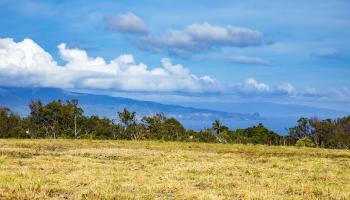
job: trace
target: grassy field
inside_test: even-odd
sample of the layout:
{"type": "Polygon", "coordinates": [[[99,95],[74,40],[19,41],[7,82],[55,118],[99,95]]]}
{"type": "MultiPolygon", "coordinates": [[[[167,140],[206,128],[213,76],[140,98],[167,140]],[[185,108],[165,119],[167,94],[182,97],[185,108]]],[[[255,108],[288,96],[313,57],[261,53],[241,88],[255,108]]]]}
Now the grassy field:
{"type": "Polygon", "coordinates": [[[106,141],[84,140],[8,140],[0,140],[0,199],[172,199],[350,199],[350,151],[303,148],[244,145],[188,143],[140,141],[106,141]]]}

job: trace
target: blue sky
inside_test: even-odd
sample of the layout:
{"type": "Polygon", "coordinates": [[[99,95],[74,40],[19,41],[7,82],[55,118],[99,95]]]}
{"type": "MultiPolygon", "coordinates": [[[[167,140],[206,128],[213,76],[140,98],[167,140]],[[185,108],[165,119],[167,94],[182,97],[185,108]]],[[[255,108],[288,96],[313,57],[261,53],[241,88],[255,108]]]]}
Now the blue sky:
{"type": "Polygon", "coordinates": [[[48,86],[126,96],[136,98],[164,101],[224,101],[259,101],[300,104],[340,109],[350,111],[350,1],[331,1],[323,0],[311,1],[199,1],[161,0],[144,1],[35,1],[0,0],[0,38],[11,38],[0,43],[0,49],[7,49],[2,58],[7,60],[0,62],[1,85],[48,86]],[[22,57],[17,55],[24,53],[24,62],[18,62],[22,57]],[[115,65],[108,62],[119,57],[115,65]],[[33,42],[21,43],[26,37],[33,42]],[[80,59],[83,51],[89,56],[80,59]],[[49,78],[57,73],[57,80],[49,78]],[[40,47],[34,51],[26,52],[36,48],[35,44],[40,47]],[[41,64],[31,61],[44,60],[41,64]],[[131,62],[129,57],[120,55],[132,55],[131,62]],[[96,57],[100,57],[105,61],[101,62],[96,57]],[[45,66],[53,66],[46,70],[45,66]],[[143,64],[148,67],[145,71],[143,64]],[[58,48],[63,42],[65,45],[58,48]],[[47,57],[48,53],[52,58],[47,57]]]}

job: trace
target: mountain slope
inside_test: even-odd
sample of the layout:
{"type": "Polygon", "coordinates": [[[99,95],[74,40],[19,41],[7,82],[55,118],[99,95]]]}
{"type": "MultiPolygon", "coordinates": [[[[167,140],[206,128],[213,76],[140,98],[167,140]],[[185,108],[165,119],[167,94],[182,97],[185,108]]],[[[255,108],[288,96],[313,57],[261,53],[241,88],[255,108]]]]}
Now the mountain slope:
{"type": "Polygon", "coordinates": [[[116,113],[125,107],[132,111],[136,111],[139,117],[145,115],[150,115],[161,112],[169,116],[177,118],[186,128],[199,130],[200,129],[211,126],[212,121],[218,119],[231,128],[243,128],[262,123],[267,127],[281,134],[286,134],[286,128],[293,126],[299,117],[312,117],[316,116],[322,118],[335,118],[344,116],[350,114],[346,112],[327,109],[296,105],[278,104],[274,103],[260,102],[230,103],[180,103],[181,106],[177,105],[170,105],[148,101],[143,101],[127,98],[71,92],[60,89],[50,88],[32,88],[10,87],[0,86],[0,106],[5,106],[22,115],[27,115],[29,112],[27,104],[34,99],[39,99],[46,103],[47,102],[58,99],[66,100],[71,99],[78,99],[80,104],[84,109],[86,115],[94,115],[105,116],[114,119],[116,118],[116,113]],[[241,114],[243,113],[257,113],[255,114],[241,114]]]}
{"type": "Polygon", "coordinates": [[[317,117],[321,119],[329,118],[333,118],[333,119],[349,115],[349,113],[345,111],[341,111],[323,108],[313,107],[300,105],[286,104],[282,104],[266,102],[251,102],[229,103],[208,103],[192,102],[190,103],[181,103],[181,105],[197,107],[215,109],[213,110],[229,111],[233,110],[240,113],[251,113],[256,112],[263,116],[264,120],[250,121],[246,121],[234,122],[230,121],[226,122],[231,127],[244,127],[253,125],[258,122],[262,122],[267,127],[281,134],[286,134],[287,130],[286,129],[295,125],[297,120],[301,117],[317,117]]]}
{"type": "Polygon", "coordinates": [[[232,113],[207,109],[203,109],[173,105],[169,105],[148,101],[140,101],[127,98],[115,97],[100,95],[86,94],[71,92],[53,88],[32,88],[10,87],[0,87],[0,105],[8,107],[22,115],[26,115],[29,111],[27,106],[30,101],[34,99],[39,99],[46,103],[47,102],[58,99],[66,100],[71,99],[78,99],[80,104],[84,109],[88,115],[95,115],[104,116],[112,118],[115,118],[116,112],[121,110],[125,107],[132,111],[136,111],[139,116],[144,115],[151,115],[160,112],[183,121],[189,120],[204,121],[219,119],[226,120],[257,120],[262,118],[257,114],[250,114],[232,113]]]}
{"type": "Polygon", "coordinates": [[[350,114],[349,112],[330,109],[307,106],[302,105],[290,104],[283,104],[267,102],[250,102],[228,103],[221,103],[217,102],[213,103],[204,103],[193,102],[189,103],[181,103],[181,105],[205,108],[222,111],[228,111],[233,110],[240,113],[252,113],[257,112],[266,118],[267,117],[302,117],[300,116],[308,117],[312,117],[316,116],[322,118],[334,118],[339,117],[350,114]]]}

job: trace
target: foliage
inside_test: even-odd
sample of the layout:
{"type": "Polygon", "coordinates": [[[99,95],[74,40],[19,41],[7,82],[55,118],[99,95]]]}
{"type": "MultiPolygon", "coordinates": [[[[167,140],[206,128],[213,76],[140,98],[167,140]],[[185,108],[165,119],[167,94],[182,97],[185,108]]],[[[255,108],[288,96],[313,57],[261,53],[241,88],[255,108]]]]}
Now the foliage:
{"type": "Polygon", "coordinates": [[[248,143],[259,144],[264,144],[275,145],[280,143],[280,136],[276,133],[265,128],[261,122],[258,126],[255,126],[244,129],[238,129],[237,132],[240,135],[247,138],[248,139],[248,143]]]}
{"type": "Polygon", "coordinates": [[[145,133],[144,137],[148,139],[165,140],[171,141],[182,140],[186,139],[186,131],[185,129],[179,121],[174,118],[167,118],[163,113],[159,113],[153,116],[144,116],[142,120],[145,129],[145,133]]]}
{"type": "Polygon", "coordinates": [[[217,143],[263,144],[274,145],[305,145],[301,142],[307,142],[305,138],[309,138],[317,147],[336,148],[344,148],[348,149],[350,146],[350,116],[335,120],[328,119],[324,120],[301,118],[297,121],[297,125],[289,129],[289,136],[282,136],[268,129],[261,123],[257,125],[243,129],[230,130],[227,126],[223,125],[219,120],[215,120],[210,127],[199,131],[187,130],[182,125],[177,119],[168,117],[161,113],[150,116],[145,116],[141,117],[125,108],[116,114],[117,120],[113,120],[105,117],[83,115],[84,111],[78,104],[78,100],[69,100],[67,101],[57,100],[44,104],[39,100],[34,100],[29,103],[30,115],[26,117],[21,117],[13,113],[7,108],[0,108],[0,138],[79,138],[102,139],[145,140],[186,141],[217,143]]]}
{"type": "Polygon", "coordinates": [[[334,120],[328,119],[320,120],[316,118],[309,118],[311,119],[304,118],[300,118],[297,125],[289,129],[289,136],[296,141],[298,141],[303,138],[310,138],[317,147],[330,148],[337,148],[350,149],[350,116],[349,116],[334,120]]]}
{"type": "Polygon", "coordinates": [[[10,109],[6,108],[0,107],[0,138],[7,138],[11,137],[18,138],[26,138],[27,136],[25,132],[22,127],[22,123],[21,118],[17,115],[11,112],[10,109]]]}
{"type": "Polygon", "coordinates": [[[316,146],[312,139],[309,137],[304,137],[300,139],[296,142],[295,146],[302,147],[314,147],[316,146]]]}

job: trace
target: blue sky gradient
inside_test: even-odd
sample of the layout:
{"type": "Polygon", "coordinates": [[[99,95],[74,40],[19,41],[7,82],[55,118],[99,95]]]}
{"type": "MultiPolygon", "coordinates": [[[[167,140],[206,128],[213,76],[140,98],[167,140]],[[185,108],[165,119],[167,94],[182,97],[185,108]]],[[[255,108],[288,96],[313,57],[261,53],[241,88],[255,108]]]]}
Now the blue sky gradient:
{"type": "MultiPolygon", "coordinates": [[[[179,0],[167,1],[154,0],[150,1],[64,1],[0,0],[0,38],[11,38],[17,43],[29,38],[51,55],[59,67],[71,61],[63,60],[57,47],[60,43],[66,43],[66,48],[85,50],[90,58],[102,57],[108,62],[124,54],[133,55],[136,63],[143,62],[150,70],[161,66],[161,59],[166,58],[171,59],[171,65],[179,64],[198,77],[194,83],[200,85],[194,90],[186,86],[148,89],[119,86],[103,87],[87,87],[82,84],[72,85],[69,89],[103,93],[165,102],[172,101],[223,101],[227,102],[256,101],[301,104],[350,111],[350,11],[350,1],[346,0],[329,1],[325,0],[295,1],[282,1],[278,0],[266,1],[183,1],[179,0]],[[211,79],[215,81],[215,86],[210,85],[211,79]]],[[[34,82],[17,84],[15,75],[12,80],[2,81],[1,84],[32,86],[34,82]]],[[[0,77],[9,77],[4,71],[0,71],[0,77]]],[[[175,77],[173,84],[180,84],[175,77]]],[[[42,85],[39,80],[34,85],[42,85]]]]}

